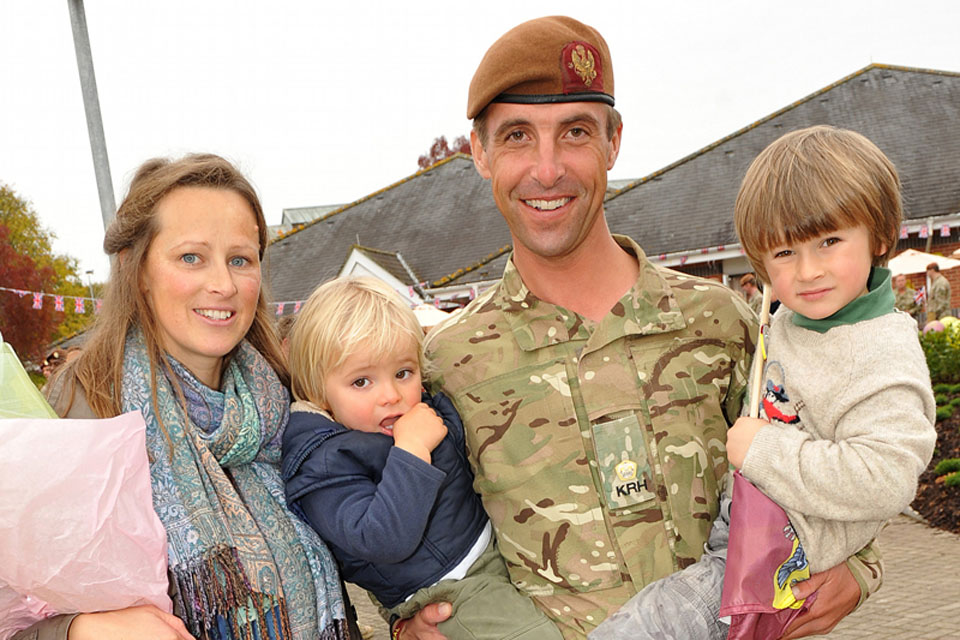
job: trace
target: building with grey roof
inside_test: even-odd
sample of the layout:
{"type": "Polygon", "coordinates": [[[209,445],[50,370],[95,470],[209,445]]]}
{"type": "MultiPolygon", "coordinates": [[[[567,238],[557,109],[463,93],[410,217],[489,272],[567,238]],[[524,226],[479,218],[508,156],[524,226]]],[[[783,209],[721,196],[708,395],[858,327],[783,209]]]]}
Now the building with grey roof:
{"type": "Polygon", "coordinates": [[[741,254],[733,222],[733,208],[739,186],[750,162],[772,141],[790,131],[820,123],[855,130],[872,140],[896,164],[903,186],[905,228],[909,237],[900,241],[900,248],[916,247],[930,251],[931,246],[958,242],[960,224],[960,74],[956,73],[873,64],[625,187],[605,202],[610,229],[634,237],[650,257],[662,264],[702,275],[739,274],[751,270],[741,254]],[[944,237],[945,225],[951,232],[944,237]]]}
{"type": "Polygon", "coordinates": [[[489,187],[476,172],[469,156],[457,154],[362,199],[336,209],[271,243],[268,250],[268,276],[274,300],[288,302],[303,300],[321,282],[348,272],[379,276],[409,298],[413,304],[438,298],[446,305],[457,305],[498,279],[510,248],[510,236],[493,200],[489,187]]]}
{"type": "MultiPolygon", "coordinates": [[[[740,249],[733,225],[733,207],[738,187],[749,163],[767,144],[788,131],[820,123],[856,130],[874,141],[896,164],[904,187],[905,222],[900,246],[928,250],[960,241],[960,73],[872,64],[639,180],[612,184],[605,205],[610,230],[634,237],[655,262],[688,272],[724,278],[751,270],[740,249]]],[[[476,173],[469,156],[458,154],[362,199],[329,212],[269,245],[269,279],[275,301],[304,300],[318,283],[344,273],[370,273],[386,280],[415,303],[437,299],[450,306],[458,304],[498,279],[510,251],[510,235],[494,203],[488,184],[476,173]]]]}

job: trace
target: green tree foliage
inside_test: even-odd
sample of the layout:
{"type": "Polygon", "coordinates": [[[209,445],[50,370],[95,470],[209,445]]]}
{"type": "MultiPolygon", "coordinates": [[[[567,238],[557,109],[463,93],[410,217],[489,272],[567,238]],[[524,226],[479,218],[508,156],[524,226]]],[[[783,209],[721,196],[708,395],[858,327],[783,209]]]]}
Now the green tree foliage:
{"type": "MultiPolygon", "coordinates": [[[[6,274],[0,271],[0,286],[72,296],[88,297],[88,287],[84,285],[79,275],[76,260],[70,256],[54,253],[52,243],[56,236],[44,227],[29,202],[19,196],[9,187],[0,182],[0,223],[6,230],[4,242],[10,256],[17,255],[30,259],[33,270],[42,275],[41,285],[26,285],[22,275],[14,282],[12,274],[6,274]]],[[[9,292],[0,291],[0,303],[4,312],[0,318],[0,325],[6,338],[13,308],[27,311],[26,321],[37,325],[37,331],[46,331],[43,348],[57,338],[69,336],[85,328],[92,318],[92,304],[87,301],[85,314],[75,314],[72,300],[68,300],[64,312],[53,312],[53,326],[48,328],[42,321],[38,311],[31,308],[32,299],[28,297],[21,298],[9,292]]],[[[44,298],[44,312],[53,308],[53,299],[44,298]]],[[[34,359],[24,352],[17,350],[22,359],[34,359]]],[[[17,262],[21,272],[25,263],[17,262]]]]}

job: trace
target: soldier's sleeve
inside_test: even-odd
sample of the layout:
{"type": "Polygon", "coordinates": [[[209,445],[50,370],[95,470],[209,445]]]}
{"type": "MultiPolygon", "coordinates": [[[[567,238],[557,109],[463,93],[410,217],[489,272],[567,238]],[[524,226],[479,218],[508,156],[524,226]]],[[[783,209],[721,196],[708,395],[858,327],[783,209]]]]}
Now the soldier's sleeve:
{"type": "Polygon", "coordinates": [[[873,541],[854,555],[847,559],[846,565],[850,570],[859,585],[861,593],[857,604],[854,610],[860,607],[867,598],[878,591],[882,585],[883,579],[883,561],[877,540],[873,541]]]}
{"type": "Polygon", "coordinates": [[[740,313],[731,329],[731,350],[735,358],[732,364],[731,375],[726,398],[724,400],[724,413],[728,424],[732,425],[740,415],[742,406],[746,395],[755,346],[755,342],[759,325],[755,315],[747,313],[740,313]]]}
{"type": "Polygon", "coordinates": [[[54,616],[38,622],[24,630],[17,632],[10,640],[66,640],[68,636],[68,631],[70,626],[73,621],[79,614],[66,614],[54,616]]]}

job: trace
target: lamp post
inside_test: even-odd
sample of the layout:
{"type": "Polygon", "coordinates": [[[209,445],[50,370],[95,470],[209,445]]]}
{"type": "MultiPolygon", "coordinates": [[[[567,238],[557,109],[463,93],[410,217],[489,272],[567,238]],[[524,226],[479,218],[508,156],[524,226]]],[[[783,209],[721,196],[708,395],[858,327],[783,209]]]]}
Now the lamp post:
{"type": "Polygon", "coordinates": [[[85,273],[87,277],[88,281],[88,286],[90,298],[92,301],[94,298],[92,283],[92,276],[94,272],[93,270],[87,270],[85,273]]]}

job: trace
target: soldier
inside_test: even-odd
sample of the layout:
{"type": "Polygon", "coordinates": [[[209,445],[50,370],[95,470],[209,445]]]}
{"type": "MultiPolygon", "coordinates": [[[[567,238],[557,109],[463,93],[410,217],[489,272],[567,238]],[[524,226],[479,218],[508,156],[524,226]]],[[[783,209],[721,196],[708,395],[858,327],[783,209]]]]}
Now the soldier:
{"type": "Polygon", "coordinates": [[[940,272],[939,263],[933,262],[926,266],[926,273],[929,284],[929,291],[927,299],[927,322],[939,319],[950,314],[951,306],[951,287],[949,281],[940,272]]]}
{"type": "Polygon", "coordinates": [[[756,278],[752,272],[744,275],[740,278],[739,283],[745,299],[752,310],[759,316],[762,300],[762,295],[756,281],[756,278]]]}
{"type": "Polygon", "coordinates": [[[893,277],[893,285],[895,297],[894,307],[912,316],[916,314],[918,307],[915,297],[916,293],[914,289],[908,285],[906,274],[900,274],[893,277]]]}
{"type": "MultiPolygon", "coordinates": [[[[756,318],[742,298],[723,285],[654,266],[631,238],[610,234],[603,211],[607,171],[615,165],[623,129],[614,106],[613,72],[608,47],[597,31],[568,17],[549,17],[523,23],[500,38],[484,56],[470,86],[467,117],[474,120],[471,142],[476,169],[491,182],[495,202],[510,228],[514,251],[500,282],[427,336],[426,353],[438,372],[430,383],[453,399],[465,423],[469,459],[476,475],[475,486],[491,519],[513,583],[558,624],[565,638],[585,638],[587,633],[646,584],[698,560],[718,509],[719,484],[728,467],[724,445],[726,430],[739,414],[756,330],[756,318]]],[[[796,589],[799,598],[821,589],[813,609],[792,628],[790,637],[829,630],[872,588],[862,576],[877,575],[860,564],[856,576],[844,564],[818,575],[796,589]]],[[[402,638],[441,638],[432,624],[449,614],[449,604],[433,604],[403,626],[402,638]]]]}

